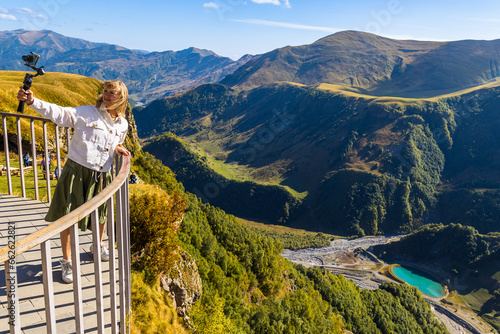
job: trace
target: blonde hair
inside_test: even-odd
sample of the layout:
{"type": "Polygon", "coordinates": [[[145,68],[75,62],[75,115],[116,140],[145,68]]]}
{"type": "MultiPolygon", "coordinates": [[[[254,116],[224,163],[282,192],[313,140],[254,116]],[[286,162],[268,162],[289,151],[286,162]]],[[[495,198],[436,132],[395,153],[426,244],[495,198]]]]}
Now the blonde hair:
{"type": "MultiPolygon", "coordinates": [[[[120,92],[120,97],[114,104],[107,108],[107,110],[115,110],[119,116],[124,116],[128,106],[128,90],[123,82],[116,80],[110,80],[103,83],[103,91],[106,89],[111,89],[116,90],[120,92]]],[[[96,107],[99,108],[101,107],[103,100],[103,93],[96,99],[96,107]]]]}

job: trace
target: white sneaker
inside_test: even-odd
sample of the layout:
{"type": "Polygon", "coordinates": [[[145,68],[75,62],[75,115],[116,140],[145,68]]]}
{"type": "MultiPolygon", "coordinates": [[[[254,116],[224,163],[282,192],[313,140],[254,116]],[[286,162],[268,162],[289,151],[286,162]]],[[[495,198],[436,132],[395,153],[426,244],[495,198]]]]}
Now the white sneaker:
{"type": "MultiPolygon", "coordinates": [[[[109,260],[109,252],[108,248],[104,243],[100,243],[100,247],[101,261],[104,262],[108,262],[109,260]]],[[[91,245],[90,250],[93,255],[93,246],[92,247],[91,245]]]]}
{"type": "Polygon", "coordinates": [[[101,261],[106,262],[110,261],[109,260],[109,251],[107,247],[104,243],[101,243],[100,246],[101,257],[101,261]]]}
{"type": "Polygon", "coordinates": [[[61,261],[62,271],[62,280],[66,283],[71,283],[73,282],[72,265],[71,261],[69,260],[62,259],[61,261]]]}

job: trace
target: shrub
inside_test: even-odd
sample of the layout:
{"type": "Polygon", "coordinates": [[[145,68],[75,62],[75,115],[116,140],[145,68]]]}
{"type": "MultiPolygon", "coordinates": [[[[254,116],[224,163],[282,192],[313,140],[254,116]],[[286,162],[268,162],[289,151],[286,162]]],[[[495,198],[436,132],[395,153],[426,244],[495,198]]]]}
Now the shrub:
{"type": "Polygon", "coordinates": [[[155,280],[164,269],[171,267],[174,261],[174,252],[178,248],[177,233],[186,207],[186,203],[182,196],[175,192],[169,195],[158,187],[152,186],[139,185],[136,187],[131,187],[130,210],[131,232],[131,237],[132,243],[131,248],[134,259],[134,265],[135,269],[144,271],[146,275],[146,280],[150,281],[155,280]]]}

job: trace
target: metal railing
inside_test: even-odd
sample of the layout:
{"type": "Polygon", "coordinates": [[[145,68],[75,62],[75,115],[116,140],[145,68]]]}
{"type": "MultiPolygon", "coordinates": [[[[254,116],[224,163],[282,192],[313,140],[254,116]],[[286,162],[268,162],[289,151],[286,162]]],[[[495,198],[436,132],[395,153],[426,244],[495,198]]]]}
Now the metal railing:
{"type": "MultiPolygon", "coordinates": [[[[130,158],[117,159],[115,179],[95,197],[67,215],[18,241],[12,242],[0,249],[0,263],[4,263],[7,291],[18,291],[17,270],[15,257],[39,245],[40,245],[43,284],[47,333],[56,333],[56,323],[50,239],[66,229],[70,229],[73,276],[73,287],[76,333],[84,333],[82,286],[80,270],[80,251],[78,233],[78,222],[86,216],[91,215],[94,262],[94,273],[96,294],[97,326],[98,333],[104,333],[105,326],[110,326],[113,333],[129,333],[129,320],[131,304],[130,239],[128,177],[130,166],[130,158]],[[110,257],[109,268],[111,324],[104,324],[103,283],[101,257],[99,249],[98,207],[106,202],[108,206],[107,231],[110,257]],[[116,286],[116,269],[118,269],[118,290],[116,286]],[[118,266],[114,262],[117,254],[118,266]],[[116,241],[117,253],[114,246],[116,241]]],[[[40,117],[0,112],[2,118],[8,187],[9,195],[12,195],[12,183],[11,172],[16,170],[9,165],[9,144],[6,117],[15,117],[17,130],[17,147],[19,158],[19,174],[21,181],[22,197],[26,197],[25,180],[25,168],[22,158],[22,150],[21,117],[30,120],[31,148],[33,159],[32,169],[35,187],[35,199],[39,200],[37,168],[36,164],[35,121],[42,121],[45,162],[49,156],[47,125],[53,124],[58,173],[61,171],[61,158],[59,140],[59,128],[49,120],[40,117]]],[[[21,320],[19,310],[19,294],[7,294],[7,301],[14,321],[9,321],[10,333],[21,333],[21,320]]],[[[50,178],[50,169],[47,163],[45,170],[47,194],[47,202],[51,201],[50,178]]],[[[70,131],[66,128],[66,138],[69,142],[70,131]]]]}
{"type": "MultiPolygon", "coordinates": [[[[54,128],[55,147],[56,155],[56,168],[59,176],[61,169],[61,157],[59,140],[60,134],[59,127],[46,118],[33,116],[0,112],[0,116],[2,116],[2,123],[4,147],[6,162],[6,167],[2,166],[1,171],[7,173],[8,187],[8,193],[12,196],[12,179],[11,175],[14,173],[19,173],[21,182],[22,197],[26,198],[26,189],[25,174],[27,170],[33,170],[35,197],[36,201],[40,199],[38,188],[37,156],[35,130],[35,121],[41,122],[43,131],[43,142],[44,152],[42,160],[44,161],[45,167],[46,190],[47,202],[51,203],[51,190],[50,179],[53,178],[50,172],[50,165],[51,155],[49,152],[49,145],[47,124],[52,124],[54,128]],[[12,168],[10,165],[9,152],[10,154],[7,124],[7,117],[12,117],[16,119],[18,160],[19,160],[19,168],[12,168]],[[32,157],[31,166],[24,166],[23,155],[23,145],[21,130],[21,118],[30,120],[31,150],[32,157]]],[[[65,127],[66,147],[69,147],[70,129],[65,127]]]]}

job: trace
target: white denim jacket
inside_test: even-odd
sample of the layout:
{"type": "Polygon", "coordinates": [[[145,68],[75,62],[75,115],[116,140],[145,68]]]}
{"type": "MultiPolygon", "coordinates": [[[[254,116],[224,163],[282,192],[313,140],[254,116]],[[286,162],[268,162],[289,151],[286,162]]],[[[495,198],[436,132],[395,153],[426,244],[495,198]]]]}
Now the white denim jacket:
{"type": "Polygon", "coordinates": [[[119,115],[114,121],[104,108],[98,108],[90,105],[78,107],[63,107],[34,98],[34,102],[30,106],[38,113],[50,119],[55,123],[61,126],[74,128],[74,132],[69,147],[68,158],[87,168],[101,172],[106,172],[110,170],[112,165],[116,146],[122,143],[125,139],[128,128],[128,123],[126,119],[119,115]]]}

